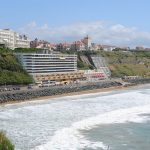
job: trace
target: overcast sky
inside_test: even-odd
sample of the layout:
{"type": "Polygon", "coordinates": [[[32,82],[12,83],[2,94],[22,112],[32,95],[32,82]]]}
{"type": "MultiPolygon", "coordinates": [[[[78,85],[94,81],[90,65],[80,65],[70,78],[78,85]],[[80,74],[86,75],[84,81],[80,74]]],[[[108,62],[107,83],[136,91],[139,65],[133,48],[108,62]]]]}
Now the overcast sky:
{"type": "Polygon", "coordinates": [[[150,16],[149,18],[150,10],[150,0],[1,0],[0,19],[0,28],[10,28],[21,33],[25,33],[32,39],[36,38],[47,40],[51,42],[58,42],[73,41],[79,39],[88,34],[92,39],[92,41],[103,44],[107,44],[123,46],[134,46],[138,45],[141,46],[150,47],[150,16]]]}

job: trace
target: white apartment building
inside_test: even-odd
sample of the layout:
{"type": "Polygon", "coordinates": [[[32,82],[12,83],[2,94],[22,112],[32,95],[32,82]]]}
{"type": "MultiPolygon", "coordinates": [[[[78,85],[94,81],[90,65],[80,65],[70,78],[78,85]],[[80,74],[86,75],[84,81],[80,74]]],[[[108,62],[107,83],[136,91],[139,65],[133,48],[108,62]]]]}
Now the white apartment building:
{"type": "Polygon", "coordinates": [[[29,74],[33,75],[40,74],[44,74],[56,73],[63,72],[70,72],[77,71],[77,55],[71,55],[57,54],[51,53],[47,54],[31,53],[16,53],[16,55],[19,61],[20,61],[24,68],[29,74]]]}
{"type": "Polygon", "coordinates": [[[27,35],[21,35],[9,29],[0,29],[0,38],[1,44],[6,44],[5,45],[5,46],[11,49],[20,48],[29,48],[30,46],[30,40],[25,36],[27,35]],[[3,40],[3,43],[2,42],[3,40]]]}

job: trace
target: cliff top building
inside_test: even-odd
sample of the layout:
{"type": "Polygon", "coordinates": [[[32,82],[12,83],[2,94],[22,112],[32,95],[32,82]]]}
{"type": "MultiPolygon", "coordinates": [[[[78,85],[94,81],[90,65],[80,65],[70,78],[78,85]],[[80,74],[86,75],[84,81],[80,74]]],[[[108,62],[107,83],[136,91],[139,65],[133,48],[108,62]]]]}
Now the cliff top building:
{"type": "Polygon", "coordinates": [[[85,37],[84,38],[82,41],[85,45],[85,49],[87,50],[91,49],[91,45],[92,47],[91,43],[91,39],[88,35],[85,37]]]}
{"type": "Polygon", "coordinates": [[[29,48],[30,46],[30,41],[26,35],[20,35],[19,33],[12,31],[14,30],[6,29],[0,29],[0,39],[1,43],[3,40],[3,44],[5,44],[5,46],[13,50],[13,49],[18,48],[29,48]]]}
{"type": "Polygon", "coordinates": [[[38,40],[36,37],[35,40],[31,41],[30,44],[31,49],[32,48],[45,49],[50,49],[48,50],[56,49],[56,46],[55,45],[48,42],[49,41],[42,40],[38,40]]]}
{"type": "Polygon", "coordinates": [[[137,45],[136,50],[144,50],[146,49],[142,46],[138,46],[137,45]]]}
{"type": "Polygon", "coordinates": [[[86,38],[79,40],[81,41],[76,41],[71,44],[71,50],[80,51],[91,50],[92,48],[91,38],[88,36],[84,37],[86,38]]]}

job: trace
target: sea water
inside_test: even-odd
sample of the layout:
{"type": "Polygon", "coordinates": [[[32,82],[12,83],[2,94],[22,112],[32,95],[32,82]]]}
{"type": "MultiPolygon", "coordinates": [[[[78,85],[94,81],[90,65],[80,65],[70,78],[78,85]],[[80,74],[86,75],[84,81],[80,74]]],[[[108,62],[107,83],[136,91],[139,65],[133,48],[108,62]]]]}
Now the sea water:
{"type": "Polygon", "coordinates": [[[75,96],[69,96],[41,101],[34,102],[30,102],[12,105],[8,105],[4,107],[0,106],[0,129],[6,132],[7,136],[11,139],[15,146],[15,150],[109,150],[150,150],[150,86],[146,86],[145,88],[141,88],[132,90],[127,90],[107,92],[92,94],[87,94],[75,96]]]}

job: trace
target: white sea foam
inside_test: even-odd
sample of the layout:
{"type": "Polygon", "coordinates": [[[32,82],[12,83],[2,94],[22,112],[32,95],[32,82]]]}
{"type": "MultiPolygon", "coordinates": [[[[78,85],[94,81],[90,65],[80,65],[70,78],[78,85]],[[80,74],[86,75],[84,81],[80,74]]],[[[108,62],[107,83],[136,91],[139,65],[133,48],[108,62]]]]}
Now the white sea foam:
{"type": "Polygon", "coordinates": [[[148,120],[148,117],[140,115],[141,114],[150,113],[150,105],[145,105],[147,106],[143,106],[126,109],[122,109],[106,113],[93,117],[77,122],[72,124],[72,126],[68,128],[64,128],[61,130],[56,131],[54,135],[49,142],[43,145],[34,148],[34,150],[76,150],[84,148],[88,148],[97,149],[95,148],[107,149],[107,146],[105,145],[101,142],[92,142],[86,139],[85,138],[80,132],[82,130],[89,130],[99,125],[104,124],[127,123],[125,122],[128,122],[141,123],[148,120]]]}
{"type": "Polygon", "coordinates": [[[103,144],[102,142],[95,143],[87,139],[81,134],[80,130],[89,130],[93,128],[102,124],[120,123],[124,123],[130,121],[139,123],[147,120],[148,118],[144,115],[138,116],[138,114],[149,113],[150,103],[149,95],[150,91],[148,90],[135,90],[118,93],[120,92],[90,94],[74,96],[70,96],[58,98],[54,101],[40,101],[28,103],[13,105],[4,107],[0,107],[0,129],[7,131],[15,144],[17,150],[28,150],[38,145],[42,145],[33,149],[37,150],[78,150],[90,148],[91,149],[107,149],[107,143],[103,144]]]}

